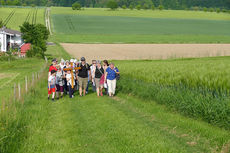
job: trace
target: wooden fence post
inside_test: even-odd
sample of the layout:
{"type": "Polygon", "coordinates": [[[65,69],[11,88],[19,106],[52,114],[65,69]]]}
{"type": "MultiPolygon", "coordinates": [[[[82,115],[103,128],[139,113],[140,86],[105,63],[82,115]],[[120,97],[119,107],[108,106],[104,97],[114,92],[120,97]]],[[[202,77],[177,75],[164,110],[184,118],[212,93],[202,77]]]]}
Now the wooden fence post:
{"type": "Polygon", "coordinates": [[[34,73],[32,73],[32,86],[34,83],[34,73]]]}
{"type": "Polygon", "coordinates": [[[14,102],[16,99],[16,83],[14,83],[14,102]]]}
{"type": "Polygon", "coordinates": [[[28,83],[27,76],[25,76],[25,86],[26,94],[28,91],[28,83]]]}
{"type": "Polygon", "coordinates": [[[19,99],[20,101],[21,95],[20,82],[19,84],[18,82],[18,89],[19,99]]]}

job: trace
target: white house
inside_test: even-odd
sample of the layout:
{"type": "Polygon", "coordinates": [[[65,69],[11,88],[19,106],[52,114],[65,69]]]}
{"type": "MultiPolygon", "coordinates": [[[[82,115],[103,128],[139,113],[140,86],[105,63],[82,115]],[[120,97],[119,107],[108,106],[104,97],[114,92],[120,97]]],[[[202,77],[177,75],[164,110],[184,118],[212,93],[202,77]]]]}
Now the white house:
{"type": "Polygon", "coordinates": [[[22,34],[18,31],[13,30],[9,29],[5,28],[7,27],[3,27],[1,28],[0,29],[0,51],[5,52],[9,50],[11,49],[9,48],[15,49],[19,49],[20,47],[23,43],[22,36],[21,38],[22,34]]]}

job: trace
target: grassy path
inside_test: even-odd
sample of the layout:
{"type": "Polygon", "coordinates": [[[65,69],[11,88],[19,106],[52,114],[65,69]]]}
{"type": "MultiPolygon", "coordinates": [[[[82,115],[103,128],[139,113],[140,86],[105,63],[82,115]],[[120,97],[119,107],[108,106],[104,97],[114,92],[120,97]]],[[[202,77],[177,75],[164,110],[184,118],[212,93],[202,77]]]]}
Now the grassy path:
{"type": "Polygon", "coordinates": [[[110,152],[112,153],[123,152],[208,152],[221,151],[226,143],[230,140],[229,131],[225,131],[211,126],[203,122],[192,120],[168,111],[164,107],[148,101],[142,101],[126,95],[119,94],[118,97],[111,99],[107,97],[103,97],[97,98],[93,93],[84,97],[76,97],[73,99],[65,98],[54,103],[42,99],[46,99],[46,85],[44,82],[41,88],[35,89],[35,94],[28,99],[25,103],[29,103],[25,111],[33,112],[24,115],[31,119],[27,126],[27,131],[22,144],[18,152],[29,152],[40,153],[44,152],[55,153],[110,152]]]}

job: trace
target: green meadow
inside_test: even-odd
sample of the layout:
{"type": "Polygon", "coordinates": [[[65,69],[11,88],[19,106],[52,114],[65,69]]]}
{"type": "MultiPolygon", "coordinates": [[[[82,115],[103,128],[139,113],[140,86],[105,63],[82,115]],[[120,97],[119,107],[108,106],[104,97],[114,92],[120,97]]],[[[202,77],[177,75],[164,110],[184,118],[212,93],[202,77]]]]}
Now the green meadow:
{"type": "Polygon", "coordinates": [[[11,12],[15,11],[15,12],[7,24],[7,27],[14,30],[20,30],[19,26],[20,26],[26,21],[32,23],[32,20],[36,20],[36,24],[37,23],[45,24],[44,13],[45,13],[45,9],[43,8],[37,8],[37,10],[36,12],[36,8],[6,8],[0,7],[0,20],[2,20],[4,22],[10,14],[11,12]]]}
{"type": "MultiPolygon", "coordinates": [[[[229,126],[230,122],[229,71],[230,57],[214,57],[210,58],[200,58],[153,60],[113,61],[122,74],[117,86],[117,95],[113,98],[105,97],[98,97],[91,90],[87,96],[81,98],[76,91],[73,100],[66,96],[62,99],[52,102],[47,100],[47,77],[48,69],[40,75],[41,79],[29,90],[28,94],[24,96],[22,101],[6,102],[8,98],[12,97],[14,83],[24,83],[25,76],[30,76],[41,69],[46,62],[42,59],[32,58],[18,59],[7,61],[0,61],[0,151],[2,153],[90,153],[94,152],[103,153],[124,153],[128,152],[143,153],[154,152],[167,153],[216,152],[225,153],[229,152],[230,136],[229,126]],[[4,98],[4,108],[2,103],[4,98]]],[[[70,55],[62,48],[59,42],[95,43],[99,42],[110,43],[122,42],[139,43],[197,43],[228,43],[230,35],[228,28],[230,24],[228,18],[230,14],[167,10],[161,11],[127,10],[109,11],[105,9],[87,9],[80,11],[73,11],[69,8],[51,8],[51,18],[54,35],[51,36],[49,41],[53,41],[57,44],[47,47],[46,55],[50,63],[52,58],[65,59],[71,59],[70,55]]],[[[17,18],[9,22],[13,29],[19,29],[19,25],[23,23],[12,24],[17,18]]],[[[29,9],[24,9],[23,15],[26,20],[29,9]]],[[[38,22],[44,23],[44,17],[38,22]]],[[[12,12],[4,8],[6,13],[12,12]]],[[[4,19],[6,15],[0,14],[4,19]]]]}
{"type": "Polygon", "coordinates": [[[230,40],[229,32],[230,22],[230,15],[225,13],[219,13],[221,14],[214,13],[186,11],[175,11],[168,10],[160,11],[140,10],[142,11],[134,10],[123,10],[111,11],[107,9],[89,9],[87,8],[81,11],[74,11],[69,8],[52,8],[51,13],[51,20],[55,35],[55,40],[60,42],[81,43],[228,43],[230,40]]]}
{"type": "MultiPolygon", "coordinates": [[[[151,94],[146,85],[150,83],[144,79],[131,77],[127,83],[131,71],[138,71],[134,67],[126,72],[125,67],[135,64],[140,65],[141,62],[146,62],[150,65],[159,64],[166,66],[169,64],[175,65],[176,61],[172,60],[165,61],[114,61],[119,68],[122,74],[122,78],[118,84],[118,92],[116,98],[102,97],[96,97],[95,93],[90,92],[86,97],[78,97],[76,92],[74,98],[70,100],[68,96],[53,103],[47,100],[47,73],[45,72],[42,78],[24,99],[24,105],[16,104],[16,111],[6,116],[8,120],[1,119],[0,146],[1,152],[5,152],[22,153],[26,152],[43,153],[50,152],[48,153],[100,152],[109,152],[113,153],[122,152],[185,152],[219,152],[226,151],[230,139],[230,135],[229,131],[207,123],[198,119],[192,119],[179,114],[176,109],[171,109],[169,104],[158,101],[153,101],[151,94]],[[141,88],[132,88],[136,85],[140,85],[133,80],[141,80],[142,87],[146,89],[139,92],[140,94],[133,94],[141,88]]],[[[71,58],[59,45],[53,46],[48,49],[47,55],[62,58],[71,58]]],[[[190,66],[203,59],[192,59],[186,64],[190,66]]],[[[209,61],[222,60],[218,58],[206,59],[209,61]]],[[[168,97],[165,93],[161,93],[161,98],[168,97]]],[[[171,95],[170,90],[168,90],[169,96],[171,95]]],[[[177,61],[183,63],[182,59],[177,61]]],[[[154,73],[154,68],[150,71],[154,73]]],[[[147,80],[150,76],[146,75],[147,80]]],[[[184,100],[180,103],[184,104],[184,100]]]]}

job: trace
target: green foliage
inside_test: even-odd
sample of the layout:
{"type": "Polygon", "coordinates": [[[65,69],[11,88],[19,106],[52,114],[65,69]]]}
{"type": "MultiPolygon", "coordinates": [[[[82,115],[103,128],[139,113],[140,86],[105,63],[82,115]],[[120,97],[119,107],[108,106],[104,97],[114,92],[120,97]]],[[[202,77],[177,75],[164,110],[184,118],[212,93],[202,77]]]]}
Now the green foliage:
{"type": "Polygon", "coordinates": [[[211,124],[229,129],[230,119],[230,98],[229,94],[230,84],[228,77],[230,73],[226,69],[230,64],[230,57],[221,57],[217,58],[203,58],[199,59],[156,61],[141,61],[119,62],[117,65],[123,74],[118,86],[122,92],[138,96],[144,99],[151,99],[156,101],[161,104],[164,104],[170,108],[173,108],[182,113],[191,117],[200,118],[211,124]],[[142,65],[148,65],[148,71],[144,70],[142,65]]]}
{"type": "Polygon", "coordinates": [[[111,8],[109,9],[114,10],[118,8],[118,3],[114,0],[109,0],[107,4],[107,8],[111,8]]]}
{"type": "Polygon", "coordinates": [[[25,3],[23,3],[22,6],[25,7],[28,5],[25,3]]]}
{"type": "Polygon", "coordinates": [[[210,12],[214,12],[214,8],[209,8],[208,11],[210,12]]]}
{"type": "Polygon", "coordinates": [[[158,8],[159,10],[163,10],[164,8],[164,6],[163,5],[159,5],[158,8]]]}
{"type": "Polygon", "coordinates": [[[228,11],[225,9],[220,10],[224,13],[226,13],[228,11]]]}
{"type": "Polygon", "coordinates": [[[149,10],[149,5],[148,4],[144,4],[143,7],[143,9],[147,10],[148,8],[149,10]]]}
{"type": "Polygon", "coordinates": [[[205,6],[203,9],[204,12],[207,12],[208,10],[205,6]]]}
{"type": "Polygon", "coordinates": [[[72,9],[75,10],[81,10],[81,4],[77,2],[76,1],[73,5],[72,3],[72,9]]]}
{"type": "Polygon", "coordinates": [[[3,23],[2,19],[0,19],[0,28],[2,28],[4,26],[3,23]]]}
{"type": "Polygon", "coordinates": [[[138,10],[141,10],[141,5],[140,4],[136,6],[137,11],[138,10]]]}
{"type": "Polygon", "coordinates": [[[134,8],[135,7],[131,4],[129,7],[130,10],[133,10],[134,8]]]}
{"type": "Polygon", "coordinates": [[[216,11],[218,13],[220,13],[221,9],[220,11],[220,8],[217,8],[216,11]]]}
{"type": "Polygon", "coordinates": [[[31,4],[31,8],[32,6],[33,8],[37,6],[35,4],[31,4]]]}
{"type": "Polygon", "coordinates": [[[155,10],[155,5],[152,5],[151,8],[153,10],[155,10]]]}
{"type": "Polygon", "coordinates": [[[30,43],[32,44],[32,48],[28,55],[28,57],[36,56],[43,57],[46,50],[46,40],[48,39],[49,33],[47,29],[44,25],[40,24],[31,24],[27,22],[25,22],[21,27],[20,25],[20,30],[23,34],[23,38],[26,43],[30,43]]]}
{"type": "Polygon", "coordinates": [[[191,8],[193,9],[191,10],[195,11],[199,11],[199,7],[197,6],[195,6],[191,8]]]}
{"type": "Polygon", "coordinates": [[[126,9],[127,8],[126,5],[122,5],[122,9],[126,9]]]}

